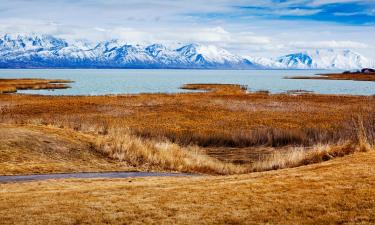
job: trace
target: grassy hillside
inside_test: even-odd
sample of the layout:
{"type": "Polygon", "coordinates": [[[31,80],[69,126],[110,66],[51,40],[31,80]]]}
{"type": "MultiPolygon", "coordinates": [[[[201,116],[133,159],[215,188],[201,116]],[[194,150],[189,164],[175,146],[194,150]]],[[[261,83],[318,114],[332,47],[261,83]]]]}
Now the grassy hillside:
{"type": "Polygon", "coordinates": [[[8,125],[0,124],[0,175],[25,174],[51,173],[70,172],[108,171],[121,170],[133,170],[135,169],[125,163],[120,163],[103,156],[103,154],[92,150],[92,137],[80,133],[67,130],[43,126],[32,126],[8,125]]]}

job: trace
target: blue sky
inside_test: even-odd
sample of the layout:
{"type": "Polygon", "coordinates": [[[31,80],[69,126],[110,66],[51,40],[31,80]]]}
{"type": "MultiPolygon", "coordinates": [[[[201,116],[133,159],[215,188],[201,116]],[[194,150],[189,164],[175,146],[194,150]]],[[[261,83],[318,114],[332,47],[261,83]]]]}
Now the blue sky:
{"type": "Polygon", "coordinates": [[[86,39],[94,41],[108,39],[120,39],[127,42],[144,44],[158,42],[170,45],[193,42],[218,45],[238,54],[253,56],[274,56],[304,50],[319,48],[351,49],[370,57],[375,58],[375,0],[226,0],[161,0],[157,1],[144,0],[2,0],[0,6],[0,33],[28,33],[32,32],[56,35],[68,39],[86,39]]]}

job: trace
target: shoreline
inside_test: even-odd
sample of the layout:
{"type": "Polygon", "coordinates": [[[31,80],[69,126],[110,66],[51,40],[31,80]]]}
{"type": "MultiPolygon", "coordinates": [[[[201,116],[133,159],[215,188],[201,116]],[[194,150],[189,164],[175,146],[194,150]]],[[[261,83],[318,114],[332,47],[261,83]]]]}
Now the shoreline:
{"type": "Polygon", "coordinates": [[[285,79],[311,79],[330,80],[343,80],[362,81],[366,81],[375,82],[375,73],[333,73],[331,74],[317,74],[314,76],[297,76],[285,77],[285,79]]]}

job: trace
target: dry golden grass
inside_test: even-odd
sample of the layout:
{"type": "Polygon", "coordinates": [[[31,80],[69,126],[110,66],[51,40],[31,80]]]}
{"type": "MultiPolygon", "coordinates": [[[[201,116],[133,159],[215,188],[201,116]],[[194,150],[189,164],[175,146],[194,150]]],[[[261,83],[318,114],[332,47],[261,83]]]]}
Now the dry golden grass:
{"type": "Polygon", "coordinates": [[[289,79],[315,79],[334,80],[346,80],[365,81],[375,81],[375,74],[373,73],[347,73],[349,74],[339,73],[338,74],[334,73],[336,74],[319,74],[319,76],[313,76],[307,77],[309,76],[304,76],[286,77],[289,79]]]}
{"type": "Polygon", "coordinates": [[[29,174],[50,173],[116,171],[173,171],[198,173],[221,174],[227,174],[242,173],[246,172],[246,168],[223,162],[205,155],[198,147],[181,147],[176,144],[168,142],[158,142],[150,140],[145,140],[130,134],[128,130],[124,129],[109,132],[107,136],[85,134],[73,130],[56,128],[51,126],[19,125],[0,125],[0,175],[10,175],[29,174]]]}
{"type": "MultiPolygon", "coordinates": [[[[235,165],[227,160],[219,160],[209,156],[201,148],[194,146],[183,147],[167,141],[146,140],[132,135],[128,129],[110,129],[106,135],[98,135],[86,134],[73,130],[56,128],[49,126],[21,125],[0,125],[0,175],[73,172],[112,171],[126,171],[130,170],[153,171],[172,171],[198,173],[227,175],[294,167],[325,161],[336,157],[340,157],[357,152],[370,151],[374,147],[364,138],[359,144],[347,143],[340,145],[313,146],[309,148],[299,147],[291,147],[280,149],[267,148],[270,154],[263,154],[256,160],[250,163],[239,165],[235,165]]],[[[228,155],[227,151],[224,155],[228,155]]]]}
{"type": "Polygon", "coordinates": [[[235,176],[171,178],[155,178],[79,180],[63,180],[10,184],[0,184],[0,220],[2,224],[160,224],[375,224],[375,151],[364,153],[360,153],[318,164],[289,169],[235,176]]]}
{"type": "MultiPolygon", "coordinates": [[[[305,94],[294,96],[285,94],[275,95],[264,93],[245,93],[240,89],[231,94],[220,91],[205,93],[168,94],[149,94],[118,96],[40,96],[18,95],[0,95],[0,121],[14,123],[28,123],[32,121],[39,121],[43,124],[54,124],[58,126],[84,131],[91,129],[100,130],[105,133],[107,129],[114,127],[128,127],[133,134],[146,138],[167,140],[183,145],[196,145],[204,147],[247,147],[265,145],[273,147],[291,145],[313,145],[320,142],[327,143],[349,138],[353,133],[348,123],[355,114],[367,114],[374,111],[375,97],[340,96],[305,94]]],[[[206,85],[208,89],[216,89],[226,87],[222,85],[206,85]]]]}
{"type": "Polygon", "coordinates": [[[39,126],[24,126],[6,125],[0,124],[0,175],[34,174],[47,173],[80,172],[117,171],[124,171],[135,170],[137,169],[124,162],[117,161],[104,156],[93,148],[94,137],[77,132],[64,129],[58,129],[53,127],[39,126]]]}
{"type": "Polygon", "coordinates": [[[198,173],[219,174],[235,174],[247,172],[246,167],[237,166],[232,164],[219,161],[206,155],[197,147],[192,146],[182,147],[176,144],[167,141],[159,142],[161,141],[146,140],[132,135],[128,129],[116,129],[109,131],[108,135],[97,137],[95,144],[97,151],[101,152],[108,156],[109,158],[128,163],[136,168],[142,168],[146,170],[161,170],[198,173]]]}
{"type": "Polygon", "coordinates": [[[34,79],[24,78],[22,79],[0,79],[0,94],[3,93],[12,93],[18,91],[16,90],[35,89],[33,90],[42,89],[62,89],[69,88],[69,86],[63,83],[69,83],[72,81],[57,79],[34,79]]]}
{"type": "Polygon", "coordinates": [[[276,151],[260,160],[259,160],[252,164],[252,171],[264,171],[295,167],[312,164],[318,163],[330,160],[334,158],[341,157],[352,154],[358,152],[362,152],[373,151],[375,148],[371,145],[367,143],[361,144],[341,143],[343,144],[329,145],[318,145],[314,146],[310,149],[300,148],[294,148],[284,152],[276,151]]]}
{"type": "Polygon", "coordinates": [[[92,144],[97,152],[104,153],[107,158],[129,164],[143,170],[160,170],[222,174],[230,174],[276,168],[291,167],[324,160],[317,145],[327,145],[343,151],[338,156],[357,151],[359,142],[358,131],[363,130],[370,141],[375,140],[374,97],[316,95],[312,94],[294,95],[271,95],[267,93],[246,93],[243,87],[236,85],[219,85],[189,84],[185,88],[212,90],[204,93],[168,94],[151,94],[116,96],[40,96],[18,95],[0,95],[0,123],[51,125],[67,130],[73,129],[92,137],[92,144]],[[232,165],[237,160],[222,162],[204,155],[202,151],[213,157],[216,149],[224,149],[219,159],[223,159],[232,152],[226,150],[232,148],[241,149],[237,154],[244,154],[239,158],[244,161],[256,162],[248,152],[260,147],[268,149],[268,152],[283,150],[281,156],[271,154],[270,158],[257,157],[272,166],[265,166],[264,164],[232,165]],[[352,115],[358,115],[366,121],[360,130],[352,115]],[[293,155],[296,148],[304,149],[297,161],[290,159],[293,155]],[[316,152],[319,160],[310,160],[312,152],[316,152]],[[277,160],[289,162],[285,163],[272,163],[277,160]],[[348,152],[346,145],[351,145],[348,152]],[[340,143],[349,143],[341,146],[340,143]],[[286,149],[288,154],[284,154],[286,149]]]}

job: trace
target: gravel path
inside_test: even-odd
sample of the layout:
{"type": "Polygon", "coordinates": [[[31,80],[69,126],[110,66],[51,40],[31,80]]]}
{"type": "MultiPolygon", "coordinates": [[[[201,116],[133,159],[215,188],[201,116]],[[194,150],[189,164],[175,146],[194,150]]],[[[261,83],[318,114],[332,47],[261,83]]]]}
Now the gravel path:
{"type": "Polygon", "coordinates": [[[41,180],[58,179],[83,178],[83,179],[96,178],[123,178],[146,177],[169,177],[188,176],[192,176],[192,174],[178,173],[168,173],[146,172],[107,172],[99,173],[92,172],[88,173],[75,173],[53,174],[49,174],[27,175],[1,176],[0,177],[0,183],[18,182],[35,181],[41,180]]]}

